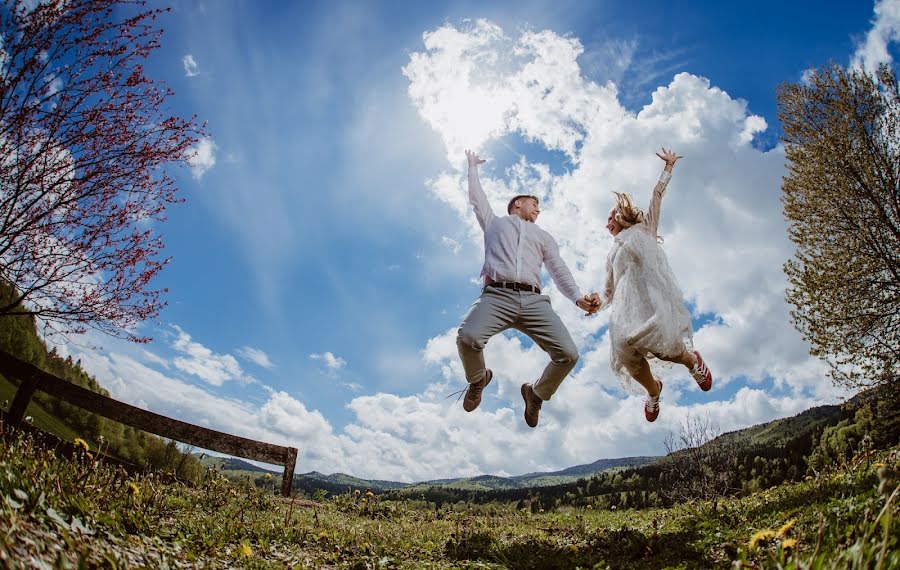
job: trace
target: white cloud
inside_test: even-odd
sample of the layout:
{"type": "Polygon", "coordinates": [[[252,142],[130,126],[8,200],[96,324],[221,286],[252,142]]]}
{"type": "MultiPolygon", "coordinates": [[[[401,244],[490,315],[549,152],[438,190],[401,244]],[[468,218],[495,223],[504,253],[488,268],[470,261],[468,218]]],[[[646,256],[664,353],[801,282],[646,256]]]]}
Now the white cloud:
{"type": "Polygon", "coordinates": [[[238,355],[246,359],[263,368],[271,370],[275,368],[274,364],[271,360],[267,353],[262,350],[247,346],[240,348],[236,351],[238,355]]]}
{"type": "Polygon", "coordinates": [[[199,68],[197,63],[194,58],[191,54],[186,54],[182,59],[184,69],[186,77],[193,77],[199,75],[199,68]]]}
{"type": "Polygon", "coordinates": [[[150,351],[151,350],[142,349],[140,353],[140,357],[146,362],[160,366],[167,369],[171,368],[171,363],[167,360],[150,351]]]}
{"type": "Polygon", "coordinates": [[[32,12],[39,6],[52,3],[51,0],[22,0],[18,3],[17,7],[24,10],[24,12],[32,12]]]}
{"type": "Polygon", "coordinates": [[[866,35],[864,40],[857,46],[857,50],[852,58],[852,65],[862,67],[870,72],[874,72],[881,63],[891,64],[892,60],[888,47],[890,43],[900,41],[900,0],[878,0],[874,7],[874,19],[872,23],[872,27],[866,35]]]}
{"type": "Polygon", "coordinates": [[[323,353],[314,353],[309,355],[309,358],[318,361],[322,361],[328,370],[332,372],[338,371],[346,366],[346,362],[343,358],[335,356],[332,352],[325,352],[323,353]]]}
{"type": "Polygon", "coordinates": [[[341,455],[342,448],[331,427],[320,412],[308,410],[303,404],[284,392],[273,392],[261,406],[255,406],[237,399],[218,396],[199,386],[191,385],[147,367],[131,357],[117,352],[105,355],[92,351],[76,354],[82,359],[82,363],[115,398],[174,418],[237,435],[277,444],[300,447],[300,468],[346,470],[349,466],[341,455]]]}
{"type": "Polygon", "coordinates": [[[192,175],[196,180],[200,180],[204,174],[214,166],[216,162],[216,155],[217,145],[210,136],[202,138],[188,150],[187,161],[191,169],[192,175]]]}
{"type": "Polygon", "coordinates": [[[755,134],[766,130],[768,125],[764,118],[754,115],[750,115],[746,120],[743,129],[739,135],[738,140],[740,144],[749,144],[752,140],[755,134]]]}
{"type": "Polygon", "coordinates": [[[447,236],[442,236],[441,243],[450,249],[453,253],[455,255],[459,254],[463,246],[455,239],[451,238],[447,236]]]}
{"type": "Polygon", "coordinates": [[[222,386],[226,381],[235,380],[243,383],[256,381],[245,374],[234,356],[227,354],[217,354],[205,346],[192,340],[191,336],[179,327],[172,325],[177,334],[171,346],[181,355],[174,358],[172,362],[175,367],[184,372],[198,377],[209,384],[216,386],[222,386]]]}

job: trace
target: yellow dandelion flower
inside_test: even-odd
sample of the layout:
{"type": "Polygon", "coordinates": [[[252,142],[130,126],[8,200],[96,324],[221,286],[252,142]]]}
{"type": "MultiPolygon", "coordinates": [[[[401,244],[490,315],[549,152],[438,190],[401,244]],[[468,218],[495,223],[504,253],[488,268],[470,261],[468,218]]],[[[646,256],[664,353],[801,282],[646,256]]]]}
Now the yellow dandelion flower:
{"type": "Polygon", "coordinates": [[[786,549],[794,548],[797,544],[797,540],[793,538],[790,538],[785,540],[782,542],[782,546],[785,550],[786,549]]]}
{"type": "Polygon", "coordinates": [[[793,528],[796,523],[796,519],[792,519],[779,528],[776,535],[779,539],[784,536],[793,528]]]}
{"type": "Polygon", "coordinates": [[[365,495],[367,497],[373,497],[374,495],[375,494],[370,491],[367,491],[365,495]]]}
{"type": "Polygon", "coordinates": [[[129,494],[131,495],[135,495],[139,494],[139,488],[136,483],[132,482],[129,482],[127,486],[129,494]]]}
{"type": "Polygon", "coordinates": [[[328,534],[324,531],[319,534],[319,540],[325,540],[328,538],[328,534]]]}
{"type": "Polygon", "coordinates": [[[578,546],[576,545],[570,545],[569,548],[570,552],[574,553],[578,553],[578,546]]]}
{"type": "Polygon", "coordinates": [[[873,463],[873,468],[877,470],[878,469],[886,466],[886,464],[882,463],[875,463],[874,465],[873,463]]]}
{"type": "Polygon", "coordinates": [[[267,472],[264,476],[264,478],[268,480],[272,479],[272,474],[268,473],[267,472]]]}
{"type": "Polygon", "coordinates": [[[358,496],[361,494],[361,491],[358,489],[357,488],[354,492],[355,495],[358,496]]]}
{"type": "Polygon", "coordinates": [[[748,544],[749,548],[751,551],[755,550],[761,543],[765,543],[770,541],[776,537],[776,532],[770,529],[764,529],[755,533],[751,538],[748,544]]]}
{"type": "Polygon", "coordinates": [[[80,438],[75,438],[73,442],[76,447],[81,447],[84,451],[88,452],[90,449],[89,445],[84,439],[80,438]]]}
{"type": "Polygon", "coordinates": [[[246,558],[250,558],[252,555],[252,550],[248,543],[243,543],[241,544],[240,553],[241,555],[246,558]]]}

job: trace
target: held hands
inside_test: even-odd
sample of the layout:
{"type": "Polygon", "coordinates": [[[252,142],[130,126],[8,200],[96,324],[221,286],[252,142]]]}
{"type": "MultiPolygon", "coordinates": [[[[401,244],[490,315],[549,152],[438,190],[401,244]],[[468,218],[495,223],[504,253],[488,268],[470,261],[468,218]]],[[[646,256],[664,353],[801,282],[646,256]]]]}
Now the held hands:
{"type": "Polygon", "coordinates": [[[602,307],[602,304],[598,293],[594,292],[581,298],[576,301],[577,306],[586,312],[588,316],[596,314],[602,307]]]}
{"type": "Polygon", "coordinates": [[[675,164],[678,159],[683,158],[681,155],[677,155],[672,151],[663,147],[662,149],[662,153],[657,152],[656,154],[660,159],[664,160],[666,164],[664,170],[671,172],[675,164]]]}
{"type": "Polygon", "coordinates": [[[470,150],[465,151],[468,161],[469,167],[473,167],[482,164],[486,162],[485,160],[478,157],[476,153],[470,150]]]}

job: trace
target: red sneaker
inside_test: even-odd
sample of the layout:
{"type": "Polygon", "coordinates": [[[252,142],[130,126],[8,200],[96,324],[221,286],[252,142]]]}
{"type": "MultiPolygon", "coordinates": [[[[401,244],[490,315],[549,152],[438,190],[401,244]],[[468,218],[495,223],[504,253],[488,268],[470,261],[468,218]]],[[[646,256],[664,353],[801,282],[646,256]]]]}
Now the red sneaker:
{"type": "Polygon", "coordinates": [[[694,378],[701,390],[708,391],[711,389],[713,378],[711,373],[702,358],[699,352],[695,350],[694,354],[696,361],[695,365],[690,371],[691,376],[694,378]]]}
{"type": "Polygon", "coordinates": [[[657,396],[651,396],[646,399],[644,409],[645,413],[645,417],[648,422],[654,422],[657,418],[660,411],[660,405],[659,407],[661,391],[663,387],[663,385],[661,381],[657,379],[657,382],[659,386],[660,392],[657,396]]]}

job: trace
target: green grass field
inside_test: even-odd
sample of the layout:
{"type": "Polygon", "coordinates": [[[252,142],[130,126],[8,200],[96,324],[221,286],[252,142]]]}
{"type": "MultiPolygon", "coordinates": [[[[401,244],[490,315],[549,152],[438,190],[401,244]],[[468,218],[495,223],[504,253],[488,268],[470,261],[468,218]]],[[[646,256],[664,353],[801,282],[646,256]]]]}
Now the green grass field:
{"type": "Polygon", "coordinates": [[[420,501],[387,502],[363,493],[348,493],[328,499],[283,499],[273,495],[273,486],[262,490],[249,484],[235,484],[211,470],[195,485],[186,485],[157,474],[130,477],[83,453],[75,459],[63,459],[35,444],[31,438],[6,432],[0,456],[0,564],[5,567],[205,568],[651,568],[900,568],[897,537],[889,531],[898,510],[895,487],[900,476],[900,448],[881,452],[870,463],[860,462],[802,482],[780,486],[750,496],[711,503],[688,503],[667,509],[607,511],[567,508],[556,511],[533,513],[506,505],[455,506],[437,509],[420,501]]]}

